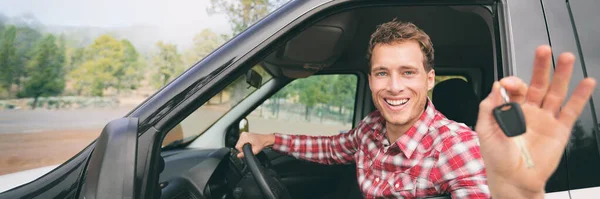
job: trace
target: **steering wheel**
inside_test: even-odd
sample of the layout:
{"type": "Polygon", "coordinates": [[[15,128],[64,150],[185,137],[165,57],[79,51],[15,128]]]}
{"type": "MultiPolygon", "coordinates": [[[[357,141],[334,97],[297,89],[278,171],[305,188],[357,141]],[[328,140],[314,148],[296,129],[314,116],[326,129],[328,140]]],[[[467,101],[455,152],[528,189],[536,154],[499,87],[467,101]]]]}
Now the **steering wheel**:
{"type": "MultiPolygon", "coordinates": [[[[276,179],[268,179],[263,167],[258,159],[252,151],[252,147],[250,143],[245,143],[242,148],[244,154],[244,158],[246,163],[246,166],[249,170],[253,176],[264,197],[268,199],[290,198],[289,194],[283,185],[278,186],[273,184],[279,182],[272,182],[276,179]],[[276,187],[276,189],[272,188],[276,187]]],[[[270,175],[269,178],[273,178],[270,175]]]]}

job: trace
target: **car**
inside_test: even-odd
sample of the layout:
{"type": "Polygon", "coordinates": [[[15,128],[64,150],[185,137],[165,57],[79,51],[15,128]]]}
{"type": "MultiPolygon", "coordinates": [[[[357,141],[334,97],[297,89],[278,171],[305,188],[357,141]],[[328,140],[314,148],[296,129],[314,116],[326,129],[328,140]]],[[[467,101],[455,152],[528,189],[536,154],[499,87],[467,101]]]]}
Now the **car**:
{"type": "MultiPolygon", "coordinates": [[[[474,127],[479,103],[490,91],[494,81],[507,76],[517,76],[528,82],[532,72],[533,54],[536,47],[543,44],[551,44],[554,58],[561,52],[574,52],[576,59],[570,91],[585,77],[600,77],[600,16],[597,11],[600,5],[596,0],[545,0],[535,1],[513,0],[409,0],[401,1],[372,0],[308,0],[288,2],[198,62],[126,115],[107,124],[98,139],[69,160],[36,179],[0,194],[0,198],[279,198],[361,198],[353,165],[322,165],[301,160],[266,149],[256,156],[248,155],[243,159],[237,158],[234,146],[241,131],[319,134],[319,135],[344,133],[375,109],[368,90],[366,53],[370,35],[377,25],[395,18],[414,23],[430,35],[434,45],[437,82],[430,96],[436,108],[449,118],[474,127]],[[327,90],[346,89],[344,96],[329,96],[327,90]],[[311,121],[299,125],[297,121],[311,121]],[[314,89],[306,91],[307,85],[314,89]]],[[[600,108],[592,102],[600,97],[600,92],[595,92],[579,118],[559,166],[546,184],[546,198],[593,198],[600,194],[600,158],[597,114],[600,108]]]]}

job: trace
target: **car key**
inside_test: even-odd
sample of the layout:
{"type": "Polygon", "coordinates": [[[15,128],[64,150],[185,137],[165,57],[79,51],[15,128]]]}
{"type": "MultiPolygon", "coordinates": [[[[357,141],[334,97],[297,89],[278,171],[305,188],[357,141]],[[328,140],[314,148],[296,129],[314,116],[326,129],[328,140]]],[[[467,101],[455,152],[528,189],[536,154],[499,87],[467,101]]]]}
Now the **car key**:
{"type": "Polygon", "coordinates": [[[524,141],[521,135],[526,132],[526,124],[524,115],[521,108],[519,104],[515,102],[511,102],[507,94],[505,89],[501,86],[501,95],[505,103],[493,109],[493,114],[499,126],[508,137],[512,137],[521,151],[521,155],[524,159],[526,163],[528,168],[530,168],[534,166],[532,159],[524,141]]]}

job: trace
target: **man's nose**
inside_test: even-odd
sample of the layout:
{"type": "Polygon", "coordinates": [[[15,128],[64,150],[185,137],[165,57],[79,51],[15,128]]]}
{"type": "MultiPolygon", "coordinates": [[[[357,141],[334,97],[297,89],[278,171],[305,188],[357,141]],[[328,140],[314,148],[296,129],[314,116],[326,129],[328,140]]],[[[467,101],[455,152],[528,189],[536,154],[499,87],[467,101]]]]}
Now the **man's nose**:
{"type": "Polygon", "coordinates": [[[406,86],[405,85],[401,78],[400,79],[399,75],[392,75],[392,76],[389,83],[388,90],[393,93],[398,93],[404,90],[406,86]]]}

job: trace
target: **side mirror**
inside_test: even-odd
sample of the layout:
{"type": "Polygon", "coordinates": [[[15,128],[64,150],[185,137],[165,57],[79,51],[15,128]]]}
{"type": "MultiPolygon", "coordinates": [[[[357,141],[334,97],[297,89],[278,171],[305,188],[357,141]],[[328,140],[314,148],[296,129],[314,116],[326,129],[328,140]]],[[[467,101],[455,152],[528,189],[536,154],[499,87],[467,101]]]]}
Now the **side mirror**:
{"type": "Polygon", "coordinates": [[[262,81],[262,77],[259,73],[254,70],[250,69],[246,74],[246,81],[250,86],[258,89],[261,85],[262,81]]]}
{"type": "Polygon", "coordinates": [[[239,125],[239,133],[241,134],[243,132],[248,132],[249,130],[249,123],[247,119],[246,118],[242,118],[244,119],[240,120],[239,125]]]}

